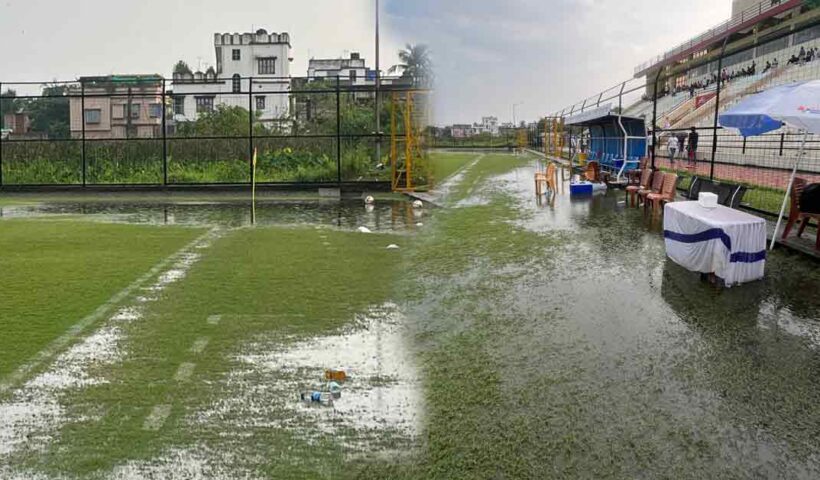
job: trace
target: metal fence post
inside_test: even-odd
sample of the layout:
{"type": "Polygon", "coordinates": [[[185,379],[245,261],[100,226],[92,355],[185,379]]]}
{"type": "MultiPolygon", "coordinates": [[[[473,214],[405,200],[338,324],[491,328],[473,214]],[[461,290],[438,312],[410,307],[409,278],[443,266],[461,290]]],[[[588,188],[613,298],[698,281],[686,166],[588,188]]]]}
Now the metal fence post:
{"type": "Polygon", "coordinates": [[[87,161],[86,160],[86,129],[85,106],[85,97],[84,84],[83,80],[80,80],[81,86],[81,110],[80,114],[81,120],[81,144],[82,166],[81,178],[83,187],[86,186],[87,161]]]}
{"type": "Polygon", "coordinates": [[[653,106],[652,131],[652,143],[650,151],[651,159],[651,167],[654,171],[656,167],[656,136],[657,114],[658,86],[658,82],[663,69],[663,67],[659,67],[658,73],[655,78],[653,90],[653,106]]]}
{"type": "Polygon", "coordinates": [[[785,137],[785,133],[781,133],[780,137],[779,152],[779,156],[783,156],[784,147],[785,137]]]}
{"type": "Polygon", "coordinates": [[[163,168],[163,186],[166,186],[168,181],[167,148],[167,135],[166,112],[167,108],[166,99],[166,81],[163,77],[162,82],[162,144],[163,152],[162,156],[163,168]]]}
{"type": "Polygon", "coordinates": [[[253,182],[253,174],[254,176],[253,167],[254,141],[253,136],[253,120],[254,112],[252,90],[253,78],[252,76],[248,78],[249,82],[248,96],[249,106],[249,130],[248,134],[249,152],[249,184],[253,182]]]}
{"type": "Polygon", "coordinates": [[[718,61],[718,75],[716,92],[713,125],[713,132],[712,151],[710,169],[710,181],[714,181],[714,173],[718,139],[717,134],[720,105],[720,100],[722,81],[723,60],[729,36],[727,36],[724,40],[718,61]]]}
{"type": "Polygon", "coordinates": [[[340,76],[337,75],[336,80],[336,112],[337,126],[336,131],[337,153],[337,181],[340,187],[341,185],[342,178],[341,167],[341,112],[340,103],[341,99],[340,90],[340,76]]]}

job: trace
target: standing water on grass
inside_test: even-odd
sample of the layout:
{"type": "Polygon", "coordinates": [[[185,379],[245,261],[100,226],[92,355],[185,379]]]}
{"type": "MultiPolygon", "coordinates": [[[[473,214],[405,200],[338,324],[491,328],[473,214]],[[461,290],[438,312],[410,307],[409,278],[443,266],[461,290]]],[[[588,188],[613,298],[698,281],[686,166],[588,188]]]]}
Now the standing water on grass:
{"type": "MultiPolygon", "coordinates": [[[[72,202],[63,200],[32,205],[0,206],[0,218],[34,217],[60,215],[80,216],[107,221],[144,224],[239,227],[251,224],[251,202],[232,201],[194,202],[177,201],[171,202],[120,202],[82,201],[72,202]]],[[[352,229],[364,226],[373,231],[391,231],[413,229],[418,221],[414,214],[412,205],[409,201],[397,200],[382,200],[366,206],[361,199],[318,200],[259,200],[256,205],[256,224],[262,226],[300,224],[321,225],[352,229]]]]}
{"type": "Polygon", "coordinates": [[[490,212],[504,200],[512,205],[478,229],[487,231],[493,222],[507,222],[511,233],[502,238],[479,237],[469,254],[482,259],[456,282],[442,281],[435,296],[454,304],[438,312],[435,322],[422,326],[424,333],[442,336],[442,330],[477,339],[487,362],[480,370],[498,373],[498,389],[507,397],[485,402],[484,408],[492,412],[473,433],[503,432],[490,468],[530,478],[820,478],[820,303],[815,291],[820,287],[820,269],[809,259],[778,250],[768,258],[766,280],[731,289],[717,289],[666,259],[660,222],[625,206],[623,190],[572,200],[566,193],[537,202],[533,188],[533,167],[523,167],[493,178],[474,197],[461,202],[460,216],[490,212]]]}

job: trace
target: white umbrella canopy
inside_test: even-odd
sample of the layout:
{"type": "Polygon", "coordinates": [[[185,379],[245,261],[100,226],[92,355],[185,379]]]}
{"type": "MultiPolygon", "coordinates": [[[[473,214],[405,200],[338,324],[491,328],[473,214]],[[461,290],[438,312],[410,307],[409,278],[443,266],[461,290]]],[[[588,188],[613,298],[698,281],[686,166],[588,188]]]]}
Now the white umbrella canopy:
{"type": "Polygon", "coordinates": [[[800,160],[804,154],[806,141],[808,134],[820,134],[820,79],[806,82],[782,85],[748,97],[719,116],[722,127],[738,129],[743,137],[763,134],[780,128],[785,125],[800,130],[804,135],[798,155],[795,159],[793,170],[772,240],[770,248],[774,248],[776,240],[789,199],[800,160]]]}
{"type": "Polygon", "coordinates": [[[820,134],[820,79],[806,82],[782,85],[748,97],[720,115],[720,124],[725,127],[738,129],[743,136],[759,135],[780,128],[783,124],[813,134],[820,134]]]}

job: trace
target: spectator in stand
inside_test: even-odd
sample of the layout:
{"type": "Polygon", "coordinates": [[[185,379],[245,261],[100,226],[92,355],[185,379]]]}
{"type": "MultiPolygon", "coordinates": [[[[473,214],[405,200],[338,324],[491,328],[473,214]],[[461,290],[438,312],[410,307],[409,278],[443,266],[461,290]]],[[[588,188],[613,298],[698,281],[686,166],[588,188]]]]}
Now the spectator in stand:
{"type": "Polygon", "coordinates": [[[748,73],[750,75],[755,75],[757,66],[755,61],[753,59],[752,63],[749,68],[748,73]]]}
{"type": "Polygon", "coordinates": [[[692,85],[690,85],[689,94],[690,94],[690,98],[693,98],[695,95],[695,91],[696,89],[694,84],[692,85]]]}
{"type": "Polygon", "coordinates": [[[679,150],[678,139],[674,135],[670,135],[667,145],[669,157],[671,164],[672,169],[676,170],[675,166],[675,162],[677,154],[679,150]]]}
{"type": "Polygon", "coordinates": [[[787,65],[795,65],[799,63],[800,63],[800,61],[799,57],[793,54],[790,58],[787,63],[787,65]]]}
{"type": "Polygon", "coordinates": [[[772,66],[771,62],[767,60],[766,65],[762,73],[765,73],[769,71],[772,67],[772,66]]]}
{"type": "Polygon", "coordinates": [[[690,131],[688,138],[688,161],[689,163],[688,168],[694,172],[696,172],[697,166],[697,158],[696,158],[699,139],[699,135],[695,127],[693,126],[690,131]]]}
{"type": "Polygon", "coordinates": [[[805,47],[801,46],[798,56],[798,59],[801,61],[799,62],[804,62],[806,57],[806,52],[805,47]]]}

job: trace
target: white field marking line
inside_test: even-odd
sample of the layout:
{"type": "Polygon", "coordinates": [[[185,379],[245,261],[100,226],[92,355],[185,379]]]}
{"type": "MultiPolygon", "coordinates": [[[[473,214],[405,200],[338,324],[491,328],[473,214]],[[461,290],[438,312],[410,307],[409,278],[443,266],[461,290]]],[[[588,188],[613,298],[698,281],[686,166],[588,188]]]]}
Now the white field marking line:
{"type": "Polygon", "coordinates": [[[201,354],[205,349],[209,343],[209,337],[201,337],[196,339],[190,350],[193,353],[197,354],[201,354]]]}
{"type": "Polygon", "coordinates": [[[439,185],[444,184],[448,182],[455,177],[464,173],[469,169],[476,165],[481,158],[482,158],[487,154],[482,153],[477,156],[469,163],[463,166],[443,179],[439,180],[439,185]]]}
{"type": "Polygon", "coordinates": [[[161,429],[167,419],[170,415],[172,407],[168,403],[155,406],[146,418],[143,425],[143,430],[153,431],[157,431],[161,429]]]}
{"type": "Polygon", "coordinates": [[[215,229],[207,232],[194,240],[175,253],[164,259],[154,266],[147,272],[101,305],[96,310],[73,325],[62,335],[53,341],[37,354],[28,362],[6,377],[0,384],[0,394],[6,393],[26,378],[36,369],[44,363],[55,356],[92,325],[99,321],[125,299],[147,282],[156,276],[166,267],[174,262],[215,233],[215,229]]]}
{"type": "MultiPolygon", "coordinates": [[[[461,171],[465,172],[475,167],[481,159],[482,160],[485,156],[485,154],[480,154],[475,160],[461,170],[461,171]]],[[[469,189],[466,194],[465,198],[470,198],[477,185],[478,179],[476,179],[469,187],[469,189]]]]}
{"type": "Polygon", "coordinates": [[[445,201],[453,187],[461,182],[465,173],[476,165],[486,154],[482,153],[476,156],[471,162],[463,166],[458,170],[446,178],[438,182],[438,184],[431,193],[431,194],[440,201],[445,201]]]}
{"type": "Polygon", "coordinates": [[[222,319],[222,315],[212,315],[208,317],[207,322],[210,325],[218,325],[222,319]]]}
{"type": "Polygon", "coordinates": [[[183,382],[188,380],[192,377],[196,364],[188,362],[183,362],[179,367],[174,377],[175,380],[179,382],[183,382]]]}

